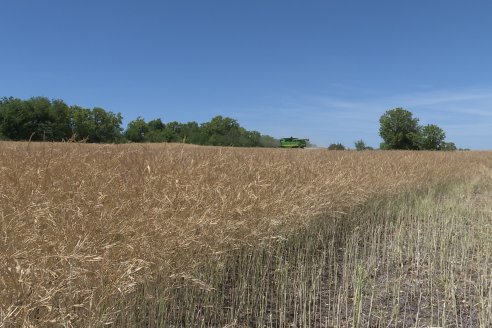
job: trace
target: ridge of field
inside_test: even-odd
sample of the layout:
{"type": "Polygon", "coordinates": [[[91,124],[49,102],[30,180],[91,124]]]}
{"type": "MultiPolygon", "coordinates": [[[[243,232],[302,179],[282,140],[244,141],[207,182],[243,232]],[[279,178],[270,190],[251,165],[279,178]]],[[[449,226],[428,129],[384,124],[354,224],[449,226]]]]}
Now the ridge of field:
{"type": "Polygon", "coordinates": [[[490,154],[482,152],[352,152],[317,150],[310,151],[296,150],[202,147],[178,144],[148,145],[105,145],[2,142],[0,146],[0,324],[34,326],[53,324],[84,326],[113,322],[118,310],[110,306],[117,300],[133,294],[139,286],[160,276],[192,279],[196,271],[208,262],[249,245],[265,244],[308,226],[315,219],[345,212],[373,198],[385,197],[449,181],[475,176],[490,162],[490,154]]]}

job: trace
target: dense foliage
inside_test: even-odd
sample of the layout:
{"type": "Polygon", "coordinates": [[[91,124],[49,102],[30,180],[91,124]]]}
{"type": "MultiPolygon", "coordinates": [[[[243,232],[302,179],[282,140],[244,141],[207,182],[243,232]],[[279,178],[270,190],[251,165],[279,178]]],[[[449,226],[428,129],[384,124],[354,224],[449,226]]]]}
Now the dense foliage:
{"type": "Polygon", "coordinates": [[[41,141],[84,140],[92,142],[123,142],[121,130],[122,116],[97,107],[90,109],[77,106],[69,106],[61,100],[50,100],[43,97],[36,97],[25,100],[10,97],[0,99],[0,133],[4,139],[15,140],[26,140],[41,141]]]}
{"type": "Polygon", "coordinates": [[[354,145],[356,150],[358,151],[369,150],[373,150],[373,148],[369,146],[368,147],[362,139],[360,139],[356,141],[355,140],[354,145]]]}
{"type": "Polygon", "coordinates": [[[24,100],[11,97],[0,99],[0,140],[67,141],[85,141],[93,143],[149,142],[180,142],[203,145],[258,147],[278,147],[278,140],[255,131],[249,131],[242,127],[235,119],[219,116],[214,117],[210,122],[199,124],[195,122],[182,123],[174,122],[165,123],[160,119],[155,119],[147,122],[140,117],[130,122],[126,130],[121,127],[123,118],[121,114],[108,111],[98,107],[91,109],[75,106],[69,106],[61,100],[50,100],[44,97],[36,97],[24,100]]]}
{"type": "MultiPolygon", "coordinates": [[[[10,97],[0,98],[0,140],[65,141],[83,141],[92,143],[157,142],[175,142],[216,146],[259,147],[279,147],[279,140],[267,135],[263,135],[256,131],[249,131],[239,125],[237,120],[227,117],[217,116],[204,123],[191,122],[183,123],[174,121],[166,123],[159,118],[147,121],[140,117],[130,122],[125,131],[122,127],[123,115],[95,107],[91,109],[74,105],[69,107],[63,100],[51,100],[45,97],[34,97],[26,100],[10,97]]],[[[445,132],[435,124],[420,126],[418,118],[414,118],[411,112],[402,108],[396,108],[385,112],[381,117],[379,133],[383,140],[380,149],[431,150],[457,150],[454,143],[445,141],[445,132]]],[[[356,150],[373,149],[365,145],[362,139],[355,142],[356,150]]],[[[328,146],[329,150],[342,150],[346,149],[341,143],[335,143],[328,146]]]]}
{"type": "Polygon", "coordinates": [[[176,122],[164,123],[159,119],[154,120],[147,122],[140,117],[129,123],[124,135],[127,140],[133,142],[184,142],[194,144],[220,146],[267,147],[274,147],[278,146],[278,140],[271,137],[262,135],[256,131],[249,131],[240,126],[237,120],[228,117],[216,116],[209,122],[201,124],[194,122],[182,123],[176,122]]]}
{"type": "Polygon", "coordinates": [[[328,146],[328,150],[345,150],[346,148],[343,144],[339,143],[333,143],[328,146]]]}
{"type": "Polygon", "coordinates": [[[414,118],[411,112],[402,108],[397,108],[387,111],[380,117],[380,128],[379,133],[384,141],[381,145],[381,149],[425,150],[456,150],[456,146],[451,142],[445,142],[445,133],[438,125],[431,124],[424,126],[419,126],[419,118],[414,118]]]}

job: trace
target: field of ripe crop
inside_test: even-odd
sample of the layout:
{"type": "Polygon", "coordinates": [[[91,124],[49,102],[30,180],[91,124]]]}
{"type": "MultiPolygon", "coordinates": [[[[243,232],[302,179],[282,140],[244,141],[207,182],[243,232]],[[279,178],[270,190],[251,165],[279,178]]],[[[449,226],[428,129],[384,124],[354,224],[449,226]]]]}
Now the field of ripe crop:
{"type": "Polygon", "coordinates": [[[492,259],[490,188],[492,176],[492,154],[483,152],[430,152],[293,150],[205,147],[176,144],[150,145],[146,144],[110,145],[1,142],[0,147],[0,327],[59,325],[81,327],[91,326],[202,327],[226,326],[235,327],[339,327],[414,326],[436,324],[458,327],[492,324],[492,259]]]}

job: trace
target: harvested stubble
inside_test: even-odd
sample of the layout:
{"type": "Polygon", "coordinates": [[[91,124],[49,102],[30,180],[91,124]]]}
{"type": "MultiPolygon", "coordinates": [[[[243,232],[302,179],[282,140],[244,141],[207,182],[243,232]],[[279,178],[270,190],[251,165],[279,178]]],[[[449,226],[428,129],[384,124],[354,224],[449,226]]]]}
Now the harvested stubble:
{"type": "Polygon", "coordinates": [[[176,144],[156,145],[111,145],[24,143],[2,142],[0,146],[0,325],[45,326],[51,324],[62,324],[68,326],[97,326],[119,320],[132,310],[118,300],[129,298],[148,282],[165,277],[162,288],[174,288],[169,284],[189,281],[206,291],[207,284],[196,277],[196,272],[210,261],[220,266],[224,254],[268,243],[310,226],[312,220],[347,211],[375,197],[386,196],[456,178],[479,167],[488,155],[475,153],[401,152],[331,152],[324,150],[247,149],[200,147],[176,144]]]}

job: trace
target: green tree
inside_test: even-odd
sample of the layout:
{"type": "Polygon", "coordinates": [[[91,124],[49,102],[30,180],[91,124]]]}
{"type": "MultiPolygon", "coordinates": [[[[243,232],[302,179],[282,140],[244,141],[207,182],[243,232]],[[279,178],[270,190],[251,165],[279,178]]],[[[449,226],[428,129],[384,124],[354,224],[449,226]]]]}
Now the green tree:
{"type": "Polygon", "coordinates": [[[79,106],[71,106],[70,109],[72,134],[75,136],[76,140],[86,140],[93,143],[117,143],[123,141],[122,129],[121,127],[122,117],[120,113],[114,113],[98,107],[92,109],[83,108],[79,106]]]}
{"type": "Polygon", "coordinates": [[[0,102],[0,128],[5,138],[16,140],[37,140],[58,141],[67,138],[71,135],[70,118],[69,108],[63,101],[59,100],[50,101],[47,97],[34,97],[27,100],[22,100],[10,97],[11,98],[3,98],[0,102]]]}
{"type": "Polygon", "coordinates": [[[137,119],[130,122],[129,122],[126,130],[124,134],[125,138],[129,141],[134,142],[143,142],[147,141],[147,133],[148,133],[150,129],[148,125],[144,120],[143,118],[139,117],[137,117],[137,119]]]}
{"type": "Polygon", "coordinates": [[[19,99],[11,97],[5,97],[0,100],[0,121],[1,127],[0,129],[5,138],[12,140],[19,140],[26,139],[23,134],[22,127],[30,118],[30,117],[23,101],[19,99]]]}
{"type": "Polygon", "coordinates": [[[27,113],[25,113],[26,122],[21,125],[23,139],[30,138],[33,140],[43,140],[52,141],[54,138],[54,121],[55,119],[50,112],[51,104],[50,100],[44,97],[33,97],[26,101],[25,102],[27,113]],[[28,138],[27,135],[31,135],[28,138]]]}
{"type": "Polygon", "coordinates": [[[140,117],[130,122],[123,134],[121,126],[122,118],[121,113],[114,113],[98,107],[91,109],[74,105],[70,107],[61,100],[50,100],[44,97],[35,97],[25,100],[4,97],[0,99],[0,140],[35,140],[58,141],[70,139],[78,141],[83,140],[90,142],[99,143],[121,142],[125,140],[136,142],[182,142],[206,145],[235,146],[243,146],[250,147],[265,146],[274,147],[278,146],[278,140],[271,137],[262,135],[256,131],[249,131],[239,125],[238,121],[229,117],[216,116],[210,121],[200,125],[196,122],[180,123],[175,121],[164,124],[161,119],[154,119],[147,123],[140,117]]]}
{"type": "Polygon", "coordinates": [[[380,145],[382,149],[418,149],[418,145],[415,142],[419,133],[418,119],[413,117],[412,113],[402,108],[396,108],[385,112],[381,117],[379,133],[384,142],[380,145]]]}
{"type": "Polygon", "coordinates": [[[445,138],[445,134],[443,130],[438,126],[433,124],[429,124],[421,128],[418,135],[417,139],[418,148],[421,150],[440,150],[444,142],[445,138]]]}
{"type": "Polygon", "coordinates": [[[150,131],[154,130],[161,131],[165,129],[165,125],[160,118],[156,119],[155,119],[148,122],[147,124],[150,131]]]}
{"type": "Polygon", "coordinates": [[[361,139],[354,142],[355,148],[358,151],[368,150],[372,150],[374,148],[367,146],[366,146],[365,142],[361,139]]]}
{"type": "Polygon", "coordinates": [[[257,147],[261,146],[261,133],[257,131],[246,131],[244,128],[243,130],[243,134],[246,136],[244,145],[248,147],[257,147]]]}
{"type": "Polygon", "coordinates": [[[54,118],[53,125],[52,123],[53,131],[53,140],[59,141],[68,139],[72,137],[71,118],[71,112],[69,107],[64,101],[60,100],[53,100],[51,103],[51,109],[50,111],[54,118]]]}
{"type": "Polygon", "coordinates": [[[71,124],[72,134],[75,140],[79,141],[82,140],[89,140],[90,137],[94,135],[95,123],[92,117],[92,113],[90,109],[80,107],[75,105],[70,107],[71,119],[71,124]]]}
{"type": "Polygon", "coordinates": [[[457,149],[456,145],[452,142],[445,142],[443,141],[440,146],[440,150],[447,151],[453,151],[457,150],[457,149]]]}
{"type": "Polygon", "coordinates": [[[123,138],[122,131],[121,127],[122,117],[120,113],[114,113],[103,109],[98,107],[94,107],[92,111],[92,116],[94,123],[94,128],[89,138],[90,142],[103,143],[116,143],[121,142],[123,138]]]}
{"type": "Polygon", "coordinates": [[[163,132],[166,141],[169,142],[181,142],[183,141],[182,130],[182,124],[176,121],[172,121],[172,122],[167,123],[163,132]]]}
{"type": "Polygon", "coordinates": [[[329,145],[328,150],[344,150],[346,149],[344,145],[340,143],[333,143],[329,145]]]}
{"type": "Polygon", "coordinates": [[[146,141],[151,142],[167,142],[166,138],[165,131],[166,126],[162,121],[161,119],[155,119],[153,120],[152,120],[147,123],[148,131],[146,135],[146,141]]]}
{"type": "Polygon", "coordinates": [[[206,135],[205,135],[201,129],[199,124],[196,122],[192,121],[181,125],[181,131],[180,131],[182,138],[182,142],[184,142],[194,144],[200,144],[202,145],[206,143],[207,139],[206,135]]]}
{"type": "Polygon", "coordinates": [[[234,119],[228,117],[216,116],[209,122],[203,123],[201,127],[205,133],[208,137],[206,144],[217,146],[242,146],[240,139],[243,132],[238,122],[234,119]]]}

